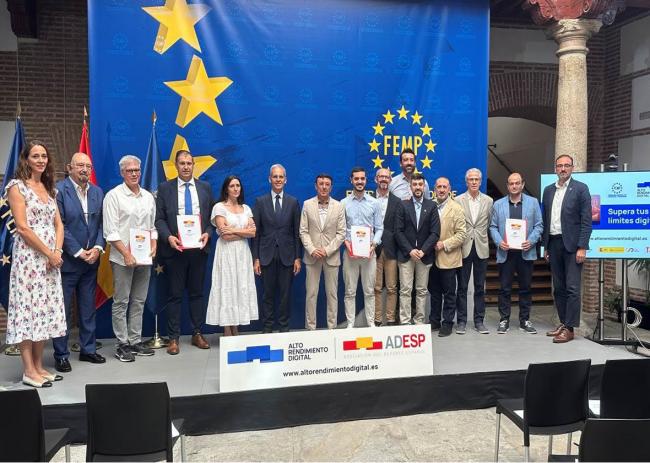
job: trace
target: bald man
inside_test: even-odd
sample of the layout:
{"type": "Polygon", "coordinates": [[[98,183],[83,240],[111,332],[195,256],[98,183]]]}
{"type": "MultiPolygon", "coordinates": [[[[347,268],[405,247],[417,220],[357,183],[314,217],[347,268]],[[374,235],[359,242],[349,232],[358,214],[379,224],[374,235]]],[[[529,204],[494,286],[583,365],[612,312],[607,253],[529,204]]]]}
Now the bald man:
{"type": "Polygon", "coordinates": [[[55,367],[58,372],[68,372],[72,369],[69,359],[68,339],[71,326],[71,311],[73,295],[76,294],[78,312],[80,347],[79,360],[97,364],[105,362],[105,358],[96,352],[95,292],[99,259],[105,245],[102,226],[102,213],[103,191],[89,181],[93,166],[89,157],[82,153],[74,153],[68,166],[69,177],[57,183],[57,203],[64,226],[63,263],[61,271],[64,301],[68,323],[68,335],[53,340],[55,367]]]}

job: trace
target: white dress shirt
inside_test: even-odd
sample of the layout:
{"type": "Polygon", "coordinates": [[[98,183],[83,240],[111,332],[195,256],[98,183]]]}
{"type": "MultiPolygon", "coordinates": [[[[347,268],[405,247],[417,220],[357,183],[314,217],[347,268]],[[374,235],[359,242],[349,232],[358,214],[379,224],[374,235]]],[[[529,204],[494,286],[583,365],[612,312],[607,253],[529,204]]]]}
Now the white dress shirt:
{"type": "Polygon", "coordinates": [[[200,208],[198,194],[195,183],[194,178],[190,179],[187,183],[179,178],[178,181],[178,215],[185,215],[185,196],[186,184],[189,184],[190,193],[192,202],[192,215],[200,215],[200,208]]]}
{"type": "Polygon", "coordinates": [[[564,197],[568,188],[571,179],[569,178],[562,187],[558,182],[555,183],[556,189],[553,199],[551,210],[551,219],[550,223],[549,230],[550,235],[562,235],[561,220],[561,211],[564,197]]]}
{"type": "MultiPolygon", "coordinates": [[[[155,200],[152,194],[140,187],[138,194],[132,192],[123,182],[106,194],[103,206],[103,233],[107,242],[121,241],[128,248],[131,229],[147,230],[151,232],[151,239],[157,239],[158,235],[154,224],[156,212],[155,200]]],[[[125,265],[123,255],[116,250],[112,250],[109,257],[110,261],[123,266],[125,265]]]]}

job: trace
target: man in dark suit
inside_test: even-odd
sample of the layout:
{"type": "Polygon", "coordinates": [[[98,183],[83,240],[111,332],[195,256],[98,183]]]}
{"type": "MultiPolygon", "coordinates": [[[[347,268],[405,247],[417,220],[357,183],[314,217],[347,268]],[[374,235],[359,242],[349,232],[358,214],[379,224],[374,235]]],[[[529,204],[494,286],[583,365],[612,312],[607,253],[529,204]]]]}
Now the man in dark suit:
{"type": "Polygon", "coordinates": [[[591,208],[591,196],[587,185],[571,178],[574,166],[573,157],[561,154],[555,161],[555,170],[558,177],[557,182],[545,188],[543,194],[544,224],[542,241],[545,251],[545,259],[550,261],[554,290],[554,298],[561,325],[546,334],[553,337],[553,343],[565,343],[574,339],[574,328],[579,326],[581,306],[581,274],[592,229],[591,208]]]}
{"type": "Polygon", "coordinates": [[[375,285],[375,326],[381,326],[385,315],[387,325],[397,325],[396,315],[398,278],[398,269],[396,256],[395,229],[397,211],[401,206],[400,199],[388,191],[391,180],[389,169],[382,168],[377,170],[375,180],[377,186],[376,197],[380,204],[383,215],[384,230],[381,238],[381,242],[375,250],[377,263],[375,285]],[[383,286],[386,286],[386,304],[383,300],[383,286]]]}
{"type": "Polygon", "coordinates": [[[69,176],[57,184],[57,203],[64,226],[63,263],[61,271],[64,301],[68,323],[68,332],[65,336],[53,339],[55,367],[58,372],[68,372],[72,370],[69,360],[68,338],[72,319],[71,314],[72,300],[75,293],[79,316],[80,360],[98,364],[105,362],[105,358],[96,352],[96,344],[95,295],[99,257],[105,246],[102,228],[102,211],[103,193],[101,189],[89,182],[92,166],[91,160],[86,154],[77,153],[72,156],[69,166],[69,176]]]}
{"type": "Polygon", "coordinates": [[[440,220],[436,205],[432,200],[424,198],[425,184],[423,175],[418,173],[412,175],[410,180],[412,195],[411,199],[402,202],[397,214],[395,239],[398,246],[397,257],[399,263],[400,285],[400,324],[407,324],[411,323],[411,292],[415,280],[416,302],[416,311],[413,320],[415,324],[423,324],[429,276],[429,272],[435,258],[435,247],[440,235],[440,220]]]}
{"type": "Polygon", "coordinates": [[[201,333],[201,328],[205,320],[205,311],[203,297],[204,278],[208,252],[208,242],[213,230],[210,220],[213,198],[212,190],[209,183],[193,178],[194,161],[191,153],[185,150],[181,150],[176,153],[175,165],[178,172],[178,178],[162,183],[158,189],[156,201],[156,214],[155,225],[158,232],[158,253],[164,264],[169,283],[169,297],[167,303],[168,335],[170,340],[167,350],[167,354],[174,355],[179,354],[179,344],[182,296],[186,288],[188,293],[190,314],[193,331],[191,344],[201,349],[208,349],[210,346],[201,333]],[[200,248],[184,248],[179,237],[177,219],[181,215],[199,216],[201,225],[200,248]]]}
{"type": "Polygon", "coordinates": [[[263,284],[262,317],[264,334],[272,332],[275,318],[274,312],[275,295],[279,295],[278,322],[280,332],[289,332],[290,312],[290,290],[293,276],[299,273],[301,268],[300,253],[301,243],[299,235],[300,221],[300,208],[297,200],[283,191],[287,180],[285,167],[276,163],[270,170],[269,181],[271,185],[271,192],[257,198],[253,208],[254,221],[256,226],[256,234],[252,244],[252,253],[254,261],[254,270],[257,275],[261,275],[263,284]]]}

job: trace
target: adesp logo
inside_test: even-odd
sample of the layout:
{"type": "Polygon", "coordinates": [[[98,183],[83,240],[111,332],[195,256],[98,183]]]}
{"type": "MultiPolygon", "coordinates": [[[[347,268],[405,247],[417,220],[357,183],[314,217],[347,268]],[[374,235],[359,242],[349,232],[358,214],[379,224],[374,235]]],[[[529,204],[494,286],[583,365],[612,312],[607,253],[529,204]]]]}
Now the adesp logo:
{"type": "Polygon", "coordinates": [[[368,350],[397,349],[417,348],[422,346],[426,339],[425,334],[405,334],[401,335],[388,336],[384,341],[375,341],[373,337],[360,337],[353,340],[343,341],[343,351],[359,350],[363,349],[368,350]]]}
{"type": "Polygon", "coordinates": [[[282,362],[284,359],[284,353],[283,349],[271,349],[271,345],[262,345],[258,346],[250,346],[241,351],[231,351],[227,353],[227,358],[228,364],[252,363],[254,360],[258,360],[262,363],[275,362],[282,362]]]}

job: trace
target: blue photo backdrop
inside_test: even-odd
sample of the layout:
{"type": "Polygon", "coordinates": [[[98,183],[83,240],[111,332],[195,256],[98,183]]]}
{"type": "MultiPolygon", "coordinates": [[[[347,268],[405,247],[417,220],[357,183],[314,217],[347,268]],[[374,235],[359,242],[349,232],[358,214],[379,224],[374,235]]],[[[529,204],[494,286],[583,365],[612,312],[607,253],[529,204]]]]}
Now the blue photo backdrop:
{"type": "MultiPolygon", "coordinates": [[[[216,195],[226,175],[241,175],[249,205],[256,196],[269,192],[268,173],[271,164],[280,163],[286,167],[288,180],[286,191],[302,201],[314,195],[314,177],[321,171],[334,176],[333,197],[341,199],[349,188],[349,171],[355,165],[365,166],[371,179],[379,165],[399,172],[399,151],[407,144],[416,150],[417,167],[432,185],[438,176],[449,176],[454,190],[464,191],[464,172],[472,166],[486,171],[489,10],[488,0],[198,0],[88,0],[89,28],[91,136],[92,150],[99,183],[106,191],[120,182],[117,160],[126,153],[144,158],[150,138],[153,110],[157,115],[156,129],[162,161],[170,161],[174,150],[186,145],[195,156],[202,156],[200,178],[211,183],[216,195]]],[[[304,327],[304,276],[299,276],[294,285],[292,326],[304,327]]]]}

